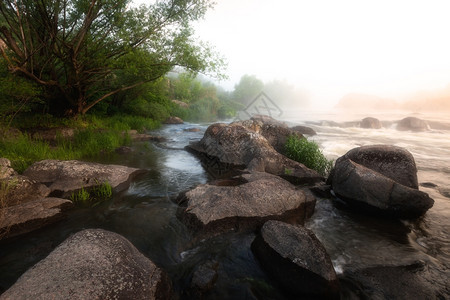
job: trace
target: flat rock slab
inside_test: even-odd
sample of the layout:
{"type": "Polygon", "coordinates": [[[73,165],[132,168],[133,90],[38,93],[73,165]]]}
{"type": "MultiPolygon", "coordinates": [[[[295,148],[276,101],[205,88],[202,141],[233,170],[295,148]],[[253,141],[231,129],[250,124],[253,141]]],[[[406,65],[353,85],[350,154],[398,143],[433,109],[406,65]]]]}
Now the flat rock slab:
{"type": "Polygon", "coordinates": [[[151,261],[143,255],[127,240],[118,234],[98,229],[89,229],[77,233],[66,240],[45,258],[23,274],[13,286],[0,296],[0,299],[169,299],[171,291],[170,283],[166,274],[151,261]]]}
{"type": "Polygon", "coordinates": [[[268,221],[262,226],[260,234],[255,239],[251,246],[252,251],[271,276],[283,287],[285,291],[299,299],[307,298],[311,297],[315,299],[339,299],[339,283],[330,258],[325,249],[313,232],[303,227],[291,225],[278,221],[268,221]]]}
{"type": "Polygon", "coordinates": [[[128,187],[132,179],[137,175],[144,172],[144,170],[117,165],[107,165],[96,163],[85,162],[73,160],[69,161],[49,160],[44,160],[35,163],[22,173],[29,178],[36,181],[47,185],[51,191],[51,195],[56,195],[59,197],[68,197],[72,192],[83,188],[87,188],[99,185],[107,181],[116,192],[122,191],[128,187]]]}
{"type": "Polygon", "coordinates": [[[8,237],[11,237],[30,232],[56,222],[64,218],[65,216],[65,211],[69,209],[73,206],[71,201],[65,199],[55,198],[44,198],[42,199],[38,199],[21,204],[4,208],[0,210],[0,235],[4,235],[8,237]]]}
{"type": "Polygon", "coordinates": [[[266,173],[255,172],[243,175],[236,184],[232,183],[233,179],[226,180],[224,185],[220,181],[213,184],[203,184],[186,193],[183,200],[186,204],[179,216],[189,227],[202,234],[213,235],[228,231],[245,231],[258,229],[266,221],[271,219],[284,220],[302,224],[306,218],[310,217],[314,210],[316,200],[312,194],[297,188],[282,178],[266,173]]]}

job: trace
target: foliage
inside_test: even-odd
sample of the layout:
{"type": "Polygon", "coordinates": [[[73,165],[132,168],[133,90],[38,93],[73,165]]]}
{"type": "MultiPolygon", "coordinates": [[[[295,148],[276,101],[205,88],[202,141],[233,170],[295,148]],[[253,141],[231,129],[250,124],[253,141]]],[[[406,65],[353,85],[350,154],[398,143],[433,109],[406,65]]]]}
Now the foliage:
{"type": "Polygon", "coordinates": [[[314,141],[309,141],[305,138],[300,138],[292,134],[287,140],[285,147],[287,157],[292,159],[303,164],[307,167],[315,170],[320,174],[325,177],[329,174],[333,165],[333,161],[326,159],[319,147],[314,141]]]}
{"type": "Polygon", "coordinates": [[[232,97],[233,100],[246,106],[251,103],[251,102],[257,95],[259,93],[264,89],[264,83],[254,75],[243,75],[237,85],[235,85],[232,97]]]}
{"type": "Polygon", "coordinates": [[[208,72],[221,77],[220,70],[224,65],[223,60],[214,53],[209,46],[195,41],[193,37],[193,31],[190,24],[200,19],[213,4],[207,0],[164,0],[134,8],[128,0],[98,0],[94,1],[76,0],[59,0],[47,1],[25,0],[5,0],[0,2],[0,40],[3,44],[0,48],[3,62],[14,77],[30,80],[43,90],[44,106],[55,114],[77,115],[85,113],[100,102],[110,97],[161,78],[175,66],[182,66],[192,72],[208,72]]]}

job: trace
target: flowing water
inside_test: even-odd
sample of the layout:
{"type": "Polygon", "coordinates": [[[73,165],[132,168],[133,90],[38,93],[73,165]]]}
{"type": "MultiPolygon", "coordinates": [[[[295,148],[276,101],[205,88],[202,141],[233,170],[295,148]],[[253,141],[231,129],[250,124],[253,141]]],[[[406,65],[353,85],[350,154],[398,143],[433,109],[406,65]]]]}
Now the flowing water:
{"type": "MultiPolygon", "coordinates": [[[[284,299],[284,295],[260,268],[249,247],[255,234],[230,234],[194,243],[189,231],[176,217],[177,206],[173,201],[179,193],[211,179],[202,167],[198,159],[182,149],[185,145],[202,137],[207,124],[186,124],[182,125],[168,125],[153,133],[167,137],[168,141],[163,145],[147,142],[137,143],[132,154],[103,157],[99,162],[120,164],[146,169],[150,171],[133,182],[128,190],[114,196],[112,200],[92,209],[78,209],[71,212],[68,219],[33,233],[0,242],[0,291],[12,285],[22,273],[45,256],[72,233],[87,228],[102,228],[116,232],[126,237],[145,255],[168,272],[172,280],[175,293],[182,299],[192,299],[198,296],[188,290],[193,274],[198,266],[205,263],[215,264],[219,277],[212,291],[205,295],[205,299],[284,299]],[[197,133],[183,130],[194,127],[200,129],[197,133]]],[[[450,297],[448,282],[450,266],[450,130],[434,130],[418,133],[396,131],[394,121],[406,116],[377,116],[388,127],[378,130],[360,129],[353,123],[334,123],[359,120],[366,116],[347,116],[305,113],[297,113],[285,118],[288,122],[307,125],[315,129],[319,135],[313,137],[322,147],[325,155],[331,159],[335,159],[354,147],[371,144],[391,144],[407,148],[414,156],[419,168],[419,183],[433,183],[420,188],[434,198],[435,204],[422,219],[413,222],[385,220],[359,215],[338,207],[329,199],[318,198],[315,213],[305,226],[313,230],[325,246],[341,279],[345,279],[345,272],[373,266],[407,265],[419,261],[427,265],[427,279],[450,297]]],[[[348,294],[352,294],[351,286],[343,285],[348,294]]],[[[442,118],[436,121],[444,122],[442,118]]]]}

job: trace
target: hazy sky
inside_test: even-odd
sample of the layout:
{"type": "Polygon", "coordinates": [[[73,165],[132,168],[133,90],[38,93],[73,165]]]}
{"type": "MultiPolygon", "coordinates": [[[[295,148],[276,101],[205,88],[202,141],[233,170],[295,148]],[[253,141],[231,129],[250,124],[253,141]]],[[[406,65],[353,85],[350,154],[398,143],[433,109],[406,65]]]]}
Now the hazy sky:
{"type": "Polygon", "coordinates": [[[243,74],[253,74],[265,81],[276,79],[285,79],[289,82],[309,91],[313,103],[335,103],[346,93],[366,93],[400,100],[411,93],[422,90],[444,89],[450,82],[450,1],[426,0],[421,1],[385,0],[369,1],[357,0],[217,0],[215,8],[207,13],[207,17],[196,25],[196,31],[199,38],[210,43],[227,58],[229,80],[221,83],[231,90],[243,74]]]}

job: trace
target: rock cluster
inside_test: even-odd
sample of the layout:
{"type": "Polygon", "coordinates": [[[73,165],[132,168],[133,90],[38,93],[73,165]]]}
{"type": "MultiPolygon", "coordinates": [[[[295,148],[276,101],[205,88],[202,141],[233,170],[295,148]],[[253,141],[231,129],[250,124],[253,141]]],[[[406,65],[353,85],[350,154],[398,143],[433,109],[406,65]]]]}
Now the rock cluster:
{"type": "Polygon", "coordinates": [[[9,160],[2,158],[0,160],[2,192],[2,207],[0,207],[0,237],[12,237],[38,229],[58,221],[64,218],[68,209],[72,207],[72,203],[69,199],[72,193],[82,188],[90,188],[107,182],[117,191],[127,188],[132,178],[143,171],[138,169],[114,165],[106,165],[77,161],[68,161],[46,160],[35,163],[26,170],[23,175],[19,175],[12,169],[9,160]]]}
{"type": "Polygon", "coordinates": [[[252,119],[247,121],[231,123],[231,124],[216,123],[208,127],[203,137],[199,142],[191,143],[186,149],[197,154],[206,161],[205,166],[216,166],[234,168],[246,168],[252,171],[266,172],[274,175],[283,176],[289,179],[294,180],[298,183],[312,183],[324,180],[317,172],[306,167],[302,164],[292,160],[286,157],[281,153],[287,138],[291,134],[298,134],[284,126],[279,126],[270,124],[266,124],[252,119]]]}

